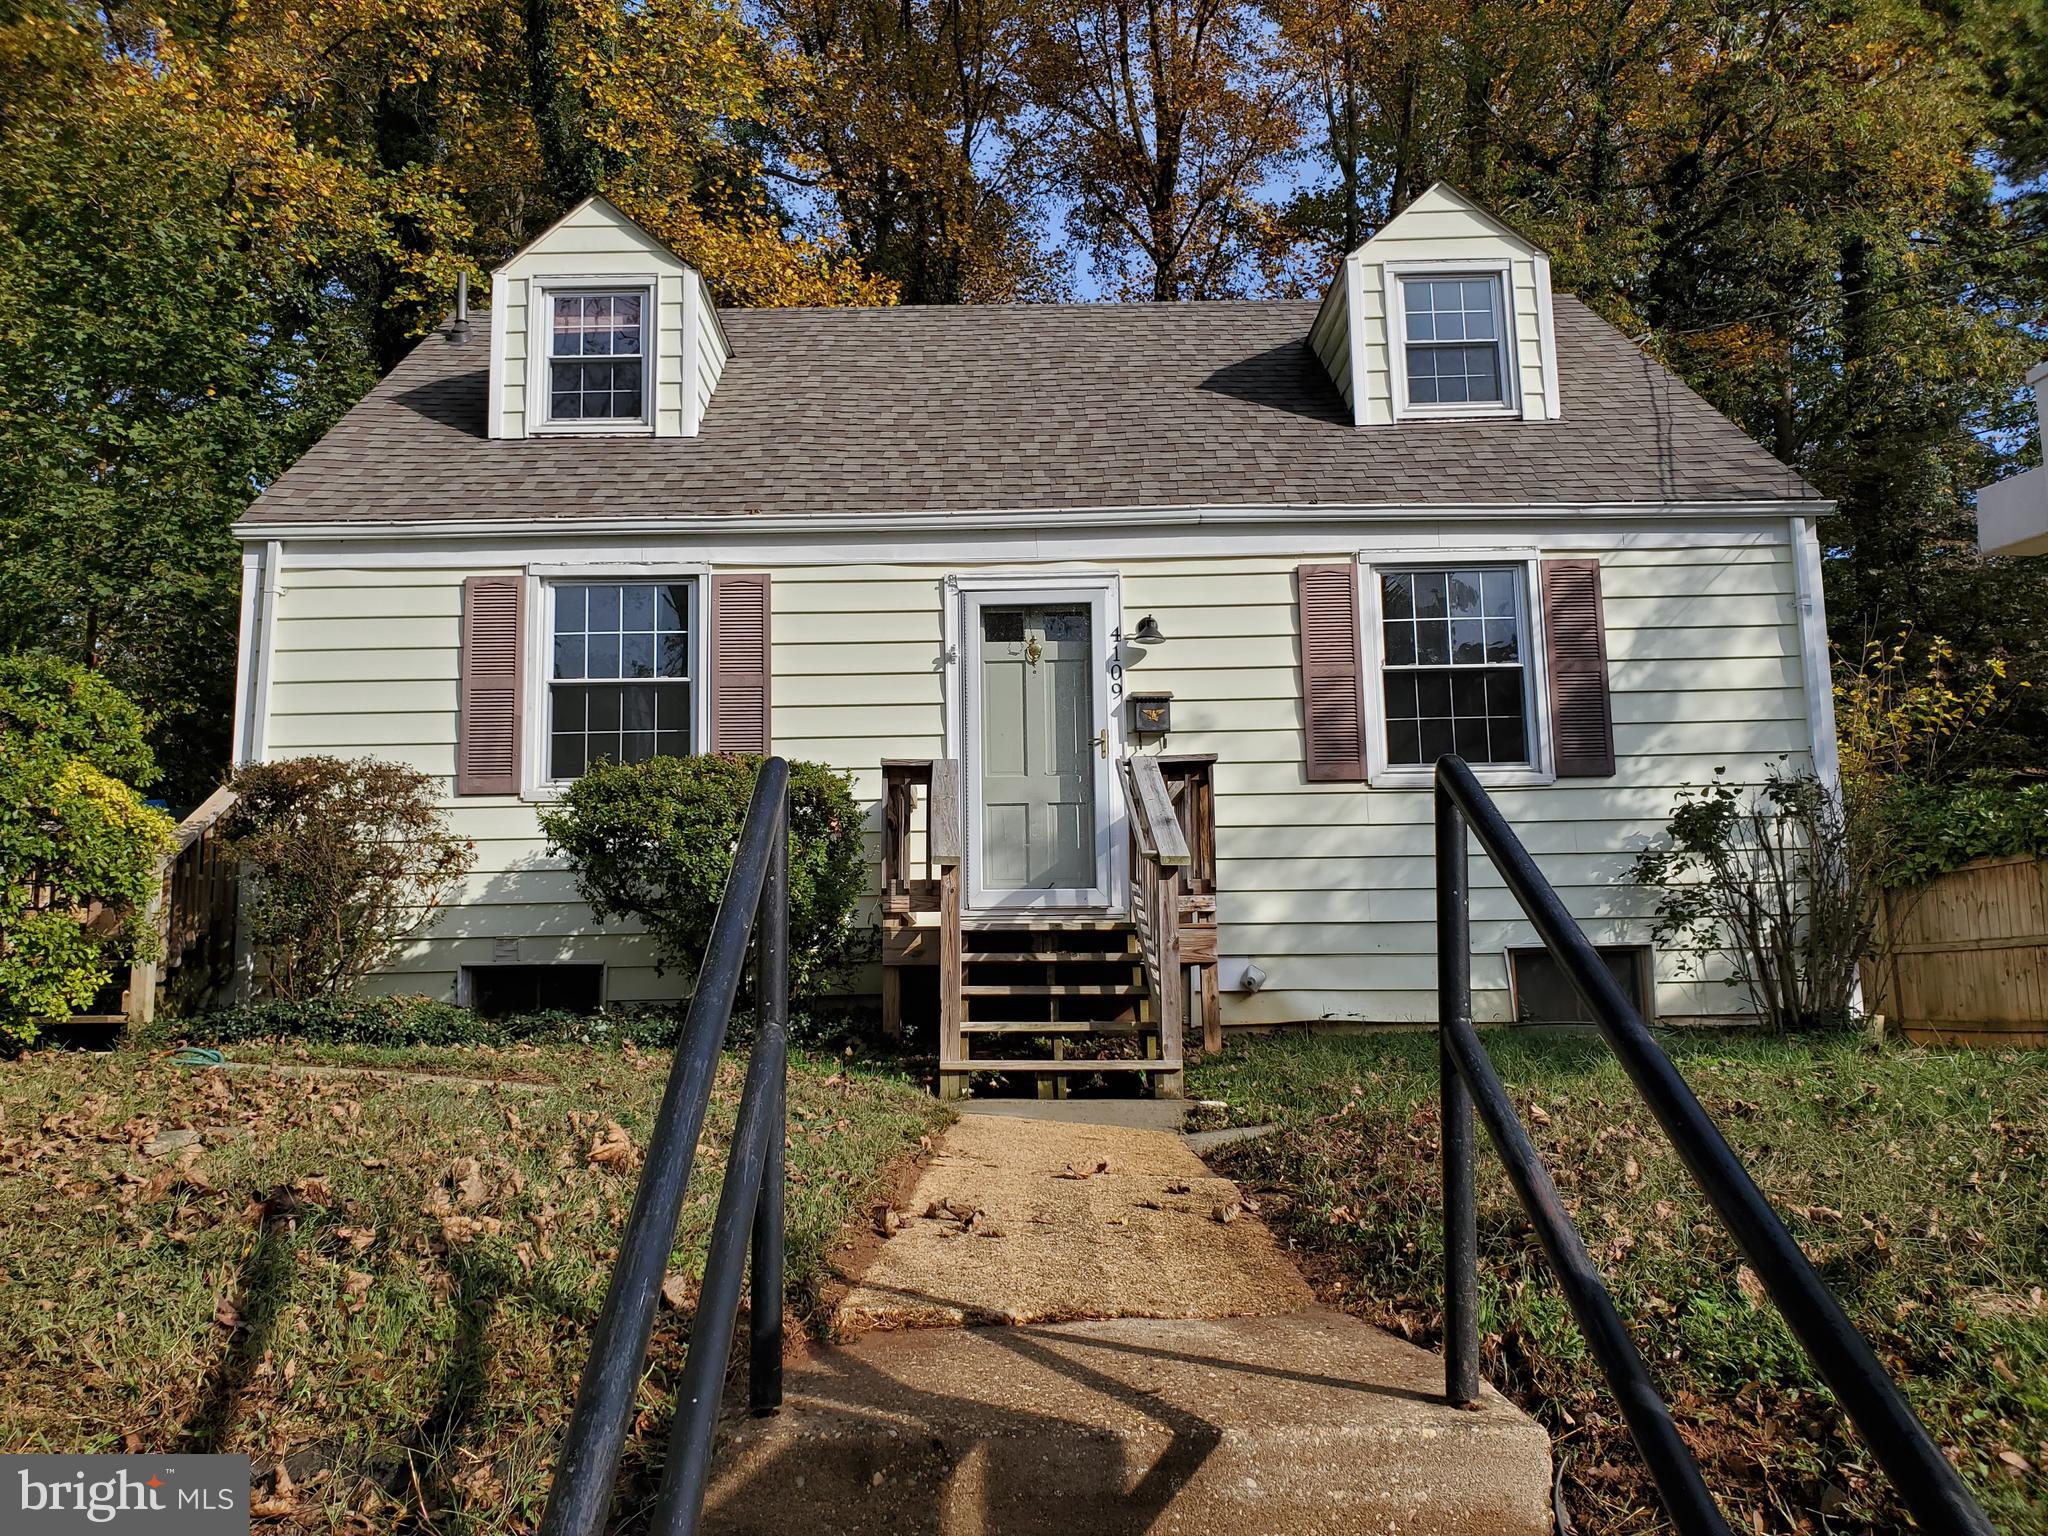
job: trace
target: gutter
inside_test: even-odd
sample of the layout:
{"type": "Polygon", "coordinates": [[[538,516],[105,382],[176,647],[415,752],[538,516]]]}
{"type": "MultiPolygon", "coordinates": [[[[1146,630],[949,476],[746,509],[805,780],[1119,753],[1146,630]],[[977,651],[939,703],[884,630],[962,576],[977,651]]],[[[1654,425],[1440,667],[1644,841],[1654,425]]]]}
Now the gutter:
{"type": "Polygon", "coordinates": [[[777,534],[1027,531],[1161,527],[1237,527],[1266,525],[1470,521],[1551,517],[1594,520],[1821,517],[1834,511],[1835,502],[1814,497],[1718,502],[1514,503],[1448,505],[1420,503],[1347,504],[1287,503],[1223,508],[1194,506],[1033,508],[900,513],[579,516],[503,519],[440,518],[384,521],[361,519],[295,522],[276,519],[242,520],[231,531],[241,540],[468,539],[538,536],[564,538],[624,534],[719,536],[777,534]]]}

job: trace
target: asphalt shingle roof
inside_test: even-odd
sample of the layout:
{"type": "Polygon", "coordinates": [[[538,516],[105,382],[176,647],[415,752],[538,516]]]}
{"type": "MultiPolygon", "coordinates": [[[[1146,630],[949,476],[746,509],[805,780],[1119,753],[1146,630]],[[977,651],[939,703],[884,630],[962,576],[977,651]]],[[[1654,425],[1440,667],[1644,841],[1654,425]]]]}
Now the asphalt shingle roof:
{"type": "Polygon", "coordinates": [[[1078,508],[1315,504],[1562,504],[1815,498],[1812,488],[1581,304],[1558,294],[1554,307],[1563,416],[1558,421],[1471,420],[1357,428],[1305,339],[1316,307],[1304,302],[731,311],[721,315],[734,351],[696,438],[485,438],[488,317],[477,317],[464,344],[431,335],[253,505],[248,520],[258,523],[996,511],[1078,508]]]}

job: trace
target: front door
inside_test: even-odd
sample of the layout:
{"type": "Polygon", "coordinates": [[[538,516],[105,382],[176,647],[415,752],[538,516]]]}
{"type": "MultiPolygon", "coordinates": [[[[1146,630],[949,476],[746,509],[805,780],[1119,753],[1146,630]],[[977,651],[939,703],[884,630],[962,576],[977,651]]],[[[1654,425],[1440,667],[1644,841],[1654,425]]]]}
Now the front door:
{"type": "Polygon", "coordinates": [[[1108,898],[1103,796],[1109,743],[1098,688],[1098,605],[1087,601],[1006,602],[992,595],[972,607],[970,685],[974,692],[972,762],[977,798],[977,835],[970,859],[973,903],[979,906],[1097,906],[1108,898]]]}

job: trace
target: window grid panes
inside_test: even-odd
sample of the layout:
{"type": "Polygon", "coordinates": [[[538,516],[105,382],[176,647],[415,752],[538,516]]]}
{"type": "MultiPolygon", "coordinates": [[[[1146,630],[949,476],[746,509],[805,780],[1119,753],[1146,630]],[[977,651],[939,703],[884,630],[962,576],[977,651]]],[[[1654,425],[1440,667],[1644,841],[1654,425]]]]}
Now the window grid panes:
{"type": "Polygon", "coordinates": [[[686,755],[693,750],[694,704],[691,652],[693,583],[561,583],[551,587],[550,777],[555,780],[575,779],[596,761],[639,762],[660,755],[686,755]]]}
{"type": "Polygon", "coordinates": [[[638,420],[644,415],[644,296],[636,293],[553,295],[550,358],[550,419],[557,421],[601,420],[638,420]]]}
{"type": "Polygon", "coordinates": [[[1408,402],[1417,405],[1501,403],[1505,400],[1502,372],[1499,279],[1489,276],[1476,277],[1406,278],[1402,280],[1408,402]]]}
{"type": "Polygon", "coordinates": [[[1527,664],[1522,573],[1512,567],[1387,571],[1380,574],[1382,660],[1387,760],[1393,766],[1429,765],[1451,752],[1475,764],[1526,765],[1529,761],[1527,664]]]}

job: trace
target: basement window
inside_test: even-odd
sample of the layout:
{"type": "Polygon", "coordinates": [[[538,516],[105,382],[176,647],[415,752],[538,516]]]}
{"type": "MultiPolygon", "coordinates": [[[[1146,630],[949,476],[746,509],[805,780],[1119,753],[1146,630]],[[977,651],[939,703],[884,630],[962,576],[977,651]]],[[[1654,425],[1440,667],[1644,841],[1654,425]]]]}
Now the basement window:
{"type": "MultiPolygon", "coordinates": [[[[1570,982],[1564,969],[1546,948],[1523,948],[1508,950],[1514,1021],[1518,1024],[1563,1025],[1592,1025],[1596,1022],[1570,982]]],[[[1596,952],[1646,1021],[1654,1021],[1655,1013],[1650,950],[1646,945],[1600,946],[1596,952]]]]}
{"type": "Polygon", "coordinates": [[[547,1011],[593,1014],[602,1006],[604,967],[600,964],[508,964],[463,967],[461,974],[461,997],[474,1012],[492,1018],[547,1011]]]}

